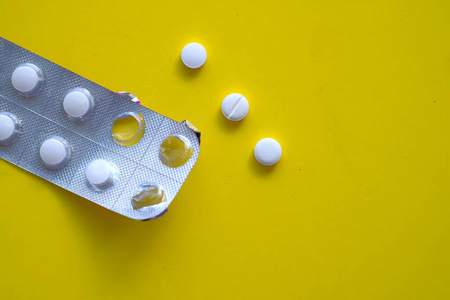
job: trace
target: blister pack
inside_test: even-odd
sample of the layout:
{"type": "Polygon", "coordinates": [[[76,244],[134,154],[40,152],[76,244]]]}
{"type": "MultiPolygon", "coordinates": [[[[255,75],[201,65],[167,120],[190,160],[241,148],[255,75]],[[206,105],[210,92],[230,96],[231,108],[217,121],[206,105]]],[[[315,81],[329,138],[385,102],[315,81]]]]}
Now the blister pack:
{"type": "Polygon", "coordinates": [[[0,37],[0,157],[44,179],[108,209],[133,219],[144,220],[156,218],[164,213],[178,192],[198,158],[200,145],[199,134],[189,122],[177,122],[129,100],[126,96],[111,91],[0,37]]]}

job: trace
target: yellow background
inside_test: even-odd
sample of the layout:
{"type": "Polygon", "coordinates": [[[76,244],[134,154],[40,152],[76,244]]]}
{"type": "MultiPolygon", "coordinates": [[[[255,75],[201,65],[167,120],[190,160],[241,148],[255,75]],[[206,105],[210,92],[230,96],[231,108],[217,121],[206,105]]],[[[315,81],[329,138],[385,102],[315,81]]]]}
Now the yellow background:
{"type": "Polygon", "coordinates": [[[450,299],[450,194],[449,141],[450,51],[450,1],[297,1],[72,1],[0,1],[0,35],[114,91],[126,90],[135,93],[145,106],[179,121],[187,118],[204,132],[199,160],[164,218],[142,223],[122,217],[55,186],[8,163],[0,160],[0,299],[450,299]],[[221,100],[232,91],[244,94],[250,102],[249,116],[238,124],[225,120],[220,111],[221,100]],[[273,137],[281,143],[284,153],[279,163],[272,168],[262,167],[253,158],[253,146],[263,137],[273,137]],[[203,43],[209,54],[205,66],[197,71],[187,70],[180,61],[181,47],[192,41],[203,43]]]}

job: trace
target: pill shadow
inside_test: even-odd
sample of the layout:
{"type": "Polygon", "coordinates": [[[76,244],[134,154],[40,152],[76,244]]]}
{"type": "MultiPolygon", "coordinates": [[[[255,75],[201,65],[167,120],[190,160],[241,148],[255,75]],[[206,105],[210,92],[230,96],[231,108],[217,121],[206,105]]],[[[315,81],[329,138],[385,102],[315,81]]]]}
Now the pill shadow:
{"type": "Polygon", "coordinates": [[[156,259],[156,255],[152,255],[152,250],[159,241],[157,237],[167,229],[169,222],[163,220],[163,218],[144,222],[134,220],[118,214],[96,204],[88,200],[59,187],[54,187],[54,192],[61,202],[67,209],[67,216],[79,232],[78,239],[85,239],[82,245],[87,245],[89,250],[88,255],[98,262],[97,266],[108,264],[116,271],[110,272],[92,265],[92,270],[98,273],[98,276],[114,278],[132,276],[134,271],[128,264],[124,263],[130,259],[130,253],[138,261],[142,261],[156,259]],[[109,251],[103,251],[106,247],[109,251]]]}
{"type": "Polygon", "coordinates": [[[223,130],[229,132],[233,132],[240,128],[245,121],[245,117],[243,120],[239,121],[232,121],[228,119],[224,116],[222,112],[221,107],[219,107],[219,109],[217,113],[217,122],[219,125],[221,130],[223,130]]]}
{"type": "Polygon", "coordinates": [[[111,243],[126,224],[126,220],[122,220],[122,216],[108,210],[84,198],[59,187],[54,187],[53,191],[55,195],[60,201],[61,205],[66,209],[66,217],[79,232],[79,235],[85,240],[84,244],[88,245],[92,249],[92,253],[94,253],[104,245],[111,243]]]}
{"type": "MultiPolygon", "coordinates": [[[[23,169],[16,168],[26,176],[33,176],[32,180],[37,182],[50,192],[61,205],[61,215],[66,219],[64,226],[69,228],[67,233],[71,233],[75,242],[81,244],[85,250],[82,255],[93,257],[87,260],[94,263],[90,264],[89,271],[110,281],[133,277],[135,273],[135,264],[128,263],[132,254],[133,261],[142,262],[147,261],[150,266],[152,261],[160,258],[152,254],[158,250],[156,246],[165,236],[171,222],[163,217],[152,221],[144,222],[130,219],[109,210],[58,186],[52,184],[40,177],[31,174],[23,169]]],[[[50,218],[52,216],[36,216],[50,218]]]]}
{"type": "Polygon", "coordinates": [[[33,174],[31,174],[25,170],[18,168],[18,172],[24,173],[24,176],[33,176],[32,180],[38,182],[48,190],[52,192],[59,201],[62,207],[66,209],[65,218],[75,223],[77,229],[82,230],[82,236],[85,236],[89,240],[89,244],[94,245],[103,242],[108,239],[110,235],[114,233],[114,229],[122,223],[121,216],[108,210],[61,187],[51,183],[45,179],[33,174]]]}
{"type": "Polygon", "coordinates": [[[86,260],[94,262],[89,266],[89,270],[97,276],[103,278],[108,281],[121,281],[127,278],[134,278],[136,271],[134,265],[130,263],[130,259],[152,265],[152,260],[158,259],[156,246],[161,240],[157,238],[160,230],[164,231],[161,222],[157,223],[147,222],[141,222],[124,217],[63,189],[59,189],[54,191],[68,209],[68,215],[72,222],[74,227],[79,231],[76,238],[87,250],[84,254],[90,258],[86,260]]]}
{"type": "Polygon", "coordinates": [[[175,62],[176,70],[176,74],[178,74],[182,79],[187,81],[191,81],[197,77],[198,77],[204,67],[205,66],[203,66],[199,68],[190,68],[184,65],[185,64],[179,59],[175,62]]]}
{"type": "Polygon", "coordinates": [[[95,248],[118,238],[123,238],[128,230],[139,231],[150,231],[155,230],[154,226],[148,226],[153,221],[143,222],[136,220],[130,219],[107,209],[69,191],[59,187],[55,186],[53,190],[55,195],[59,198],[62,204],[67,210],[67,215],[87,239],[90,245],[95,248]]]}
{"type": "Polygon", "coordinates": [[[107,235],[97,236],[94,237],[93,243],[101,242],[102,239],[107,238],[108,235],[113,233],[116,228],[122,223],[121,216],[106,209],[86,199],[60,187],[55,186],[53,190],[54,193],[61,203],[67,210],[67,216],[71,216],[73,221],[77,223],[77,227],[81,230],[86,231],[88,239],[91,234],[98,234],[104,229],[109,229],[105,232],[107,235]]]}
{"type": "Polygon", "coordinates": [[[276,171],[277,165],[277,164],[270,166],[266,166],[259,163],[256,159],[252,150],[249,156],[249,168],[252,174],[253,174],[258,177],[263,178],[267,178],[276,171]]]}

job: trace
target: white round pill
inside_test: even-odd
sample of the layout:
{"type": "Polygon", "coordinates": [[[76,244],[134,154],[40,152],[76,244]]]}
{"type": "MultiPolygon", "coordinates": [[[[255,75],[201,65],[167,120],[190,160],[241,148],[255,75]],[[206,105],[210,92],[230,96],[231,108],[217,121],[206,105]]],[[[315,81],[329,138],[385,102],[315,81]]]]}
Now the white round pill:
{"type": "Polygon", "coordinates": [[[70,91],[66,94],[63,100],[63,108],[66,113],[71,119],[76,120],[81,120],[87,118],[92,111],[94,103],[92,97],[88,91],[84,89],[77,88],[70,91]]]}
{"type": "Polygon", "coordinates": [[[41,70],[36,66],[32,64],[24,64],[17,67],[13,72],[11,78],[11,82],[14,88],[20,93],[25,96],[30,96],[34,94],[39,90],[42,85],[43,77],[41,70]]]}
{"type": "Polygon", "coordinates": [[[71,150],[67,141],[60,137],[51,137],[53,138],[46,139],[41,145],[39,152],[42,163],[49,169],[60,169],[66,166],[70,159],[71,155],[71,150]]]}
{"type": "Polygon", "coordinates": [[[105,190],[113,186],[114,182],[117,172],[116,167],[111,163],[103,159],[98,159],[91,162],[87,167],[85,171],[85,175],[87,180],[92,186],[95,190],[105,190]]]}
{"type": "Polygon", "coordinates": [[[183,62],[187,67],[192,68],[198,68],[202,66],[205,62],[207,57],[207,53],[206,50],[201,44],[197,43],[188,43],[182,50],[181,54],[181,58],[183,62]]]}
{"type": "Polygon", "coordinates": [[[269,138],[264,138],[257,143],[254,149],[254,153],[255,157],[259,163],[269,166],[274,164],[278,162],[281,157],[282,151],[281,146],[275,139],[269,138]]]}
{"type": "Polygon", "coordinates": [[[14,138],[17,133],[17,129],[16,131],[17,125],[17,119],[14,115],[4,112],[0,114],[0,144],[6,144],[14,138]]]}
{"type": "Polygon", "coordinates": [[[249,109],[249,104],[247,99],[243,95],[236,93],[232,93],[224,98],[221,106],[223,115],[228,119],[234,121],[239,121],[243,119],[248,113],[249,109]]]}

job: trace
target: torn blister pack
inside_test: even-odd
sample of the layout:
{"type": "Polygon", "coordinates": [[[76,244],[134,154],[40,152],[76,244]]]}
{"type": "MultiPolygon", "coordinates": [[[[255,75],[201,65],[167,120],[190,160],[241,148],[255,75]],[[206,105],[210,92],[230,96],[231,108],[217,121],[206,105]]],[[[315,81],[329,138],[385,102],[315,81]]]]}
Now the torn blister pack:
{"type": "Polygon", "coordinates": [[[133,219],[146,220],[160,216],[164,213],[178,192],[198,158],[200,145],[199,132],[188,122],[177,122],[129,100],[124,94],[115,93],[40,56],[0,37],[0,157],[44,179],[106,208],[133,219]]]}

